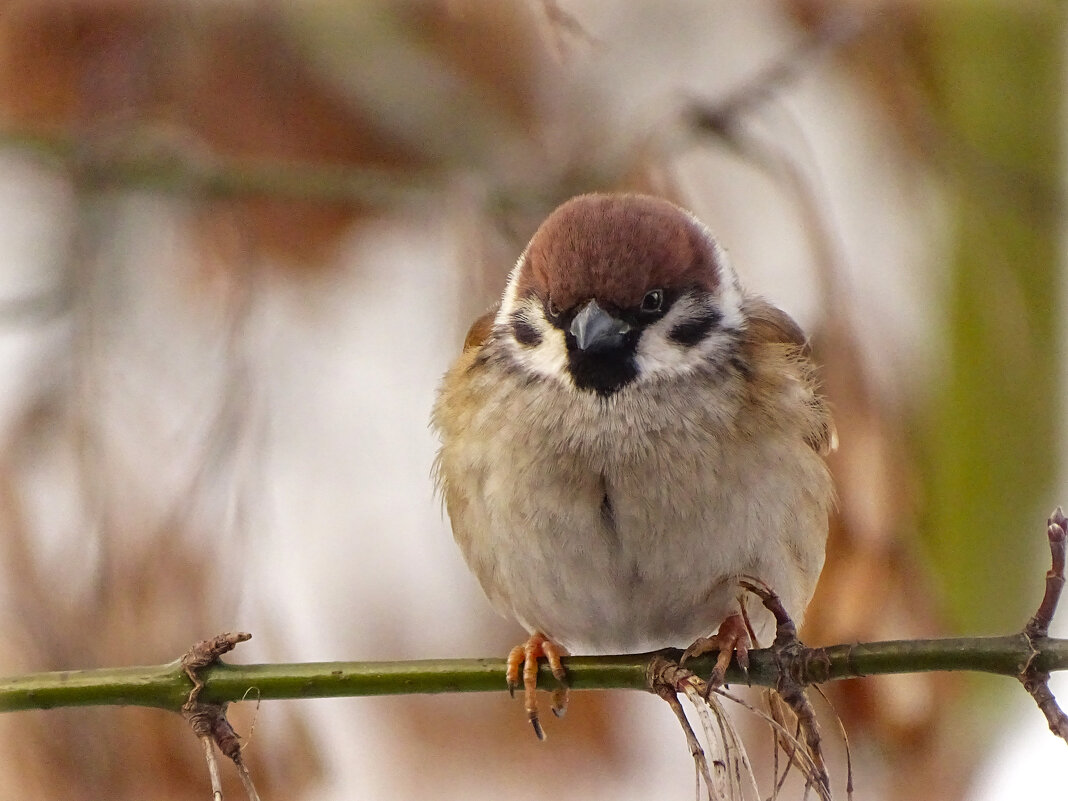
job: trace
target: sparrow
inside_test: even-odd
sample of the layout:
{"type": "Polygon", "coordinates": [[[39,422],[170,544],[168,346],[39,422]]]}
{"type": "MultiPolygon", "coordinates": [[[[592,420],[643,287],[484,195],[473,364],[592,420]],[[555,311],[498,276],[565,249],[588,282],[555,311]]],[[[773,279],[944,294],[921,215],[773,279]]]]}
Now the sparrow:
{"type": "Polygon", "coordinates": [[[749,648],[771,632],[771,618],[738,584],[753,579],[772,589],[796,622],[800,622],[821,573],[834,490],[823,456],[836,446],[836,433],[803,332],[785,312],[742,289],[725,251],[695,215],[664,199],[640,194],[584,194],[562,204],[540,225],[512,270],[498,308],[479,318],[469,332],[461,355],[444,376],[431,417],[441,442],[435,469],[456,542],[495,609],[520,623],[531,636],[507,657],[507,685],[514,692],[522,672],[527,715],[541,739],[535,695],[538,658],[545,657],[560,684],[552,708],[560,715],[566,703],[566,672],[560,658],[571,653],[633,653],[688,645],[684,658],[710,651],[719,653],[712,680],[721,682],[732,655],[745,667],[749,648]]]}

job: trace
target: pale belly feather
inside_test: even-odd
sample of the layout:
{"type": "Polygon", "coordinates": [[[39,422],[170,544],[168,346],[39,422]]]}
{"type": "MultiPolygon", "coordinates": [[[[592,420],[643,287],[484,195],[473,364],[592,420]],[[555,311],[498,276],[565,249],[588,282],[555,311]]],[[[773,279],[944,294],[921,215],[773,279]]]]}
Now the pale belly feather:
{"type": "Polygon", "coordinates": [[[480,477],[468,490],[466,529],[479,533],[460,543],[497,610],[514,616],[529,630],[540,630],[575,652],[631,652],[671,646],[684,647],[697,637],[710,634],[737,607],[739,575],[753,575],[775,588],[795,615],[801,616],[822,564],[823,540],[797,541],[789,532],[825,529],[824,464],[804,443],[761,437],[741,442],[708,434],[694,461],[681,463],[676,438],[694,434],[666,428],[639,457],[615,464],[577,449],[569,453],[554,439],[487,437],[464,475],[480,477]],[[799,485],[782,474],[801,470],[811,473],[811,492],[784,493],[782,485],[799,485]],[[724,450],[739,448],[746,453],[725,458],[724,450]]]}
{"type": "MultiPolygon", "coordinates": [[[[442,431],[441,474],[450,476],[443,488],[457,542],[494,606],[532,631],[538,630],[575,652],[632,652],[668,646],[685,647],[697,637],[711,634],[738,606],[740,575],[756,576],[780,594],[788,611],[800,620],[822,566],[832,488],[824,462],[796,431],[791,435],[740,413],[742,398],[714,387],[698,398],[668,387],[645,387],[640,397],[625,390],[608,402],[547,383],[531,393],[521,377],[486,369],[472,373],[461,363],[446,382],[434,424],[442,431]],[[445,416],[446,406],[463,412],[445,416]]],[[[770,618],[752,599],[746,602],[760,638],[768,637],[770,618]]]]}

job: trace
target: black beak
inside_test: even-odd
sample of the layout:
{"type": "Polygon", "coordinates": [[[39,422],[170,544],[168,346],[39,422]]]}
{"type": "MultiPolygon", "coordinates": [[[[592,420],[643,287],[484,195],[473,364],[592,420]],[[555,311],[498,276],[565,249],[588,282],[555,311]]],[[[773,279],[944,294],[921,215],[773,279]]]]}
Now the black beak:
{"type": "Polygon", "coordinates": [[[591,300],[581,310],[572,321],[570,332],[575,337],[579,350],[593,352],[617,348],[622,345],[624,335],[632,329],[629,324],[612,316],[599,306],[596,300],[591,300]]]}

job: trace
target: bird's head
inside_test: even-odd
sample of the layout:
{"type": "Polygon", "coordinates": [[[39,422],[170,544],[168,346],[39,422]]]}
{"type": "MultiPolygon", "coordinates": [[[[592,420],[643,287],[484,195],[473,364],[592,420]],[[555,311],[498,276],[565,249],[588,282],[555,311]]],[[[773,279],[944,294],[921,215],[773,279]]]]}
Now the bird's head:
{"type": "Polygon", "coordinates": [[[727,358],[744,324],[741,289],[723,250],[694,216],[664,199],[634,194],[589,194],[572,198],[554,211],[537,230],[512,273],[494,325],[522,369],[607,397],[632,384],[687,374],[699,366],[727,358]]]}

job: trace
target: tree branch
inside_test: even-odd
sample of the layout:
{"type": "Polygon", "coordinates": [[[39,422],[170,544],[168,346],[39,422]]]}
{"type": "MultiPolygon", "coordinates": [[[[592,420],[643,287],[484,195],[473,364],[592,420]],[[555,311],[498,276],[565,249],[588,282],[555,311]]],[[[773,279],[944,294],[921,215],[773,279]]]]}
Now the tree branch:
{"type": "MultiPolygon", "coordinates": [[[[216,660],[252,635],[231,632],[197,644],[178,661],[160,666],[55,672],[0,679],[0,712],[86,705],[141,705],[185,712],[203,738],[212,719],[226,725],[227,742],[232,731],[225,719],[225,705],[253,694],[259,700],[375,695],[499,691],[505,688],[506,662],[501,659],[470,659],[393,662],[334,662],[233,666],[216,660]]],[[[1065,584],[1068,519],[1059,506],[1048,520],[1047,537],[1052,559],[1038,611],[1018,634],[994,637],[886,641],[808,648],[797,640],[794,625],[773,590],[742,580],[740,585],[759,595],[778,623],[775,645],[749,653],[746,673],[733,661],[726,675],[727,682],[763,685],[781,691],[785,684],[800,692],[803,686],[848,678],[931,671],[976,671],[1010,676],[1020,681],[1046,717],[1052,732],[1068,742],[1068,718],[1047,686],[1050,672],[1068,669],[1068,640],[1049,638],[1047,633],[1065,584]],[[784,637],[790,641],[790,648],[776,647],[784,637]]],[[[678,648],[635,655],[566,658],[565,664],[571,689],[639,689],[663,694],[665,658],[678,664],[683,654],[678,648]]],[[[686,663],[694,676],[710,676],[716,660],[711,654],[686,663]]],[[[552,686],[550,666],[539,664],[539,684],[552,686]]],[[[240,757],[236,734],[230,743],[240,757]]]]}
{"type": "MultiPolygon", "coordinates": [[[[200,699],[212,703],[242,700],[251,690],[259,700],[382,695],[505,691],[505,661],[498,658],[385,662],[335,662],[241,665],[219,663],[200,672],[205,684],[200,699]]],[[[1044,673],[1068,669],[1068,640],[1046,638],[1033,644],[1022,634],[995,637],[888,641],[807,649],[801,678],[806,684],[870,676],[931,671],[979,671],[1018,678],[1028,664],[1044,673]]],[[[132,705],[181,710],[193,686],[178,660],[164,665],[41,673],[0,679],[0,711],[98,705],[132,705]]],[[[565,658],[572,689],[648,689],[647,672],[655,654],[677,659],[682,651],[672,650],[637,655],[565,658]]],[[[749,680],[753,684],[774,687],[778,673],[771,651],[764,649],[750,652],[749,680]]],[[[699,675],[711,673],[714,657],[693,660],[686,665],[699,675]]],[[[729,683],[744,683],[743,675],[733,664],[726,677],[729,683]]],[[[553,687],[548,668],[542,664],[539,681],[553,687]]]]}

